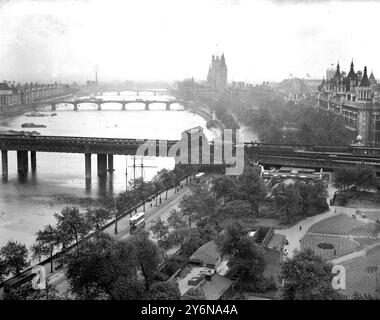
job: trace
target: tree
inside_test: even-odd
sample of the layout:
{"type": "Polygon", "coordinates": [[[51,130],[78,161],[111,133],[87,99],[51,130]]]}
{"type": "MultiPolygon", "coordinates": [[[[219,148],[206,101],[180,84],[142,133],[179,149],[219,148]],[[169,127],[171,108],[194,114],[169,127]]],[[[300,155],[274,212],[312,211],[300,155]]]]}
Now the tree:
{"type": "Polygon", "coordinates": [[[146,295],[144,285],[141,281],[135,278],[127,277],[118,277],[112,287],[111,292],[111,297],[115,300],[139,300],[145,298],[146,295]]]}
{"type": "Polygon", "coordinates": [[[35,242],[30,248],[30,251],[32,255],[32,259],[38,259],[38,262],[41,263],[42,259],[42,257],[48,254],[48,251],[46,247],[43,243],[39,242],[35,242]]]}
{"type": "Polygon", "coordinates": [[[215,216],[216,213],[219,206],[218,201],[209,191],[206,186],[202,185],[195,184],[190,187],[192,192],[192,193],[184,196],[181,200],[179,205],[182,216],[187,217],[189,227],[192,227],[194,222],[197,224],[203,219],[207,220],[215,216]]]}
{"type": "Polygon", "coordinates": [[[7,273],[7,269],[5,261],[0,257],[0,283],[4,278],[4,277],[7,273]]]}
{"type": "Polygon", "coordinates": [[[35,246],[40,247],[41,247],[43,254],[44,255],[49,254],[50,258],[50,264],[51,272],[53,272],[53,258],[54,248],[58,245],[59,241],[59,236],[56,229],[50,225],[46,225],[43,230],[38,231],[36,234],[36,241],[35,246]]]}
{"type": "Polygon", "coordinates": [[[230,258],[228,262],[228,266],[233,274],[240,274],[240,281],[251,281],[253,282],[261,276],[264,270],[265,264],[264,256],[262,251],[260,247],[256,244],[254,240],[244,237],[237,242],[233,253],[230,258]]]}
{"type": "Polygon", "coordinates": [[[154,220],[152,225],[150,228],[151,232],[152,230],[153,235],[157,240],[158,245],[164,248],[168,247],[168,241],[167,241],[169,233],[169,225],[162,220],[160,216],[154,220]]]}
{"type": "Polygon", "coordinates": [[[301,212],[303,216],[312,216],[326,211],[329,207],[326,200],[327,196],[327,191],[322,182],[312,183],[305,183],[297,182],[295,186],[299,189],[299,193],[301,200],[301,212]]]}
{"type": "Polygon", "coordinates": [[[130,283],[136,287],[135,281],[137,278],[137,270],[134,247],[130,241],[120,242],[114,240],[107,234],[99,232],[92,237],[80,243],[79,248],[80,256],[72,252],[68,252],[63,259],[66,265],[66,276],[70,286],[70,290],[77,296],[87,299],[97,299],[105,296],[111,299],[117,299],[126,292],[120,292],[120,286],[126,283],[130,283]]]}
{"type": "Polygon", "coordinates": [[[78,207],[64,207],[60,213],[56,213],[55,216],[57,220],[57,228],[59,232],[64,238],[64,242],[67,242],[68,239],[75,241],[76,246],[78,246],[78,241],[86,235],[91,230],[91,226],[88,223],[83,215],[79,211],[78,207]]]}
{"type": "Polygon", "coordinates": [[[190,288],[189,288],[182,298],[184,300],[206,300],[204,293],[204,292],[201,288],[197,287],[192,287],[190,288]]]}
{"type": "Polygon", "coordinates": [[[216,240],[217,243],[223,255],[230,256],[234,255],[237,250],[238,245],[241,239],[245,238],[245,234],[243,228],[243,227],[239,221],[235,220],[236,221],[233,221],[228,224],[223,232],[223,234],[219,236],[216,240]]]}
{"type": "Polygon", "coordinates": [[[179,288],[177,283],[175,282],[159,282],[161,283],[154,284],[150,289],[149,299],[154,300],[179,300],[181,296],[179,288]]]}
{"type": "Polygon", "coordinates": [[[17,275],[19,275],[23,269],[29,266],[28,257],[28,251],[25,245],[17,242],[18,241],[9,241],[6,245],[0,249],[0,257],[1,255],[6,266],[7,274],[11,273],[17,275]]]}
{"type": "Polygon", "coordinates": [[[245,200],[234,200],[226,203],[225,206],[219,209],[217,214],[218,218],[224,220],[230,218],[236,219],[242,217],[246,217],[250,215],[251,213],[251,207],[249,202],[245,200]]]}
{"type": "Polygon", "coordinates": [[[300,252],[296,251],[292,258],[286,260],[282,263],[280,275],[283,281],[283,285],[281,293],[281,298],[285,300],[331,300],[342,299],[343,297],[340,293],[332,288],[332,280],[334,275],[332,272],[333,265],[324,261],[321,256],[315,255],[311,249],[307,249],[300,252]]]}
{"type": "Polygon", "coordinates": [[[128,240],[133,246],[134,253],[134,257],[136,264],[139,268],[144,279],[145,283],[146,290],[149,291],[150,285],[152,282],[157,269],[160,262],[160,258],[158,246],[154,242],[150,240],[148,236],[148,232],[142,230],[137,233],[131,236],[128,240]]]}
{"type": "Polygon", "coordinates": [[[170,228],[177,230],[185,228],[190,226],[184,216],[181,211],[174,209],[173,210],[172,209],[168,218],[167,217],[167,222],[170,228]]]}
{"type": "Polygon", "coordinates": [[[356,173],[357,171],[355,185],[360,189],[368,190],[368,189],[377,187],[377,182],[376,173],[375,169],[371,166],[362,164],[364,165],[358,165],[355,167],[356,173]]]}
{"type": "Polygon", "coordinates": [[[91,225],[91,229],[94,228],[98,230],[106,224],[113,216],[111,210],[103,208],[98,208],[96,209],[88,209],[86,213],[86,220],[90,227],[91,225]]]}
{"type": "Polygon", "coordinates": [[[166,194],[165,197],[167,200],[167,195],[168,189],[169,189],[176,185],[176,178],[175,173],[166,169],[163,169],[157,173],[156,177],[158,178],[156,180],[160,186],[161,184],[165,189],[166,194]]]}
{"type": "Polygon", "coordinates": [[[281,215],[285,218],[286,223],[291,223],[298,215],[301,210],[301,200],[300,191],[298,185],[292,184],[285,185],[284,183],[280,183],[273,191],[274,201],[275,199],[276,208],[280,211],[281,215]]]}
{"type": "Polygon", "coordinates": [[[246,200],[250,203],[251,207],[251,212],[259,215],[259,206],[265,196],[265,186],[263,181],[261,177],[261,169],[257,166],[254,167],[250,166],[246,166],[243,173],[240,177],[240,181],[239,194],[241,195],[241,199],[246,200]]]}
{"type": "Polygon", "coordinates": [[[235,178],[233,178],[230,176],[223,175],[214,179],[212,183],[212,191],[216,196],[218,198],[223,198],[224,205],[226,201],[230,201],[236,198],[237,196],[237,192],[238,184],[235,178]]]}

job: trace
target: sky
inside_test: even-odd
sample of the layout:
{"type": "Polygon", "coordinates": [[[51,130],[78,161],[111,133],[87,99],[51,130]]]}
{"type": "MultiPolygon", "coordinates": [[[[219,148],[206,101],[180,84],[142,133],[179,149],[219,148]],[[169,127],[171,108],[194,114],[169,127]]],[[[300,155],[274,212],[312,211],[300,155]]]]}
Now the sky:
{"type": "Polygon", "coordinates": [[[228,80],[256,83],[263,81],[279,81],[292,75],[303,78],[309,76],[320,79],[325,75],[326,68],[339,61],[342,69],[348,71],[352,58],[356,69],[363,69],[365,65],[380,78],[380,42],[378,38],[378,21],[380,10],[380,1],[370,0],[333,1],[323,0],[144,0],[0,0],[0,80],[29,81],[83,81],[94,78],[94,72],[97,67],[99,80],[179,80],[189,77],[202,80],[206,77],[212,54],[224,52],[228,69],[228,80]]]}

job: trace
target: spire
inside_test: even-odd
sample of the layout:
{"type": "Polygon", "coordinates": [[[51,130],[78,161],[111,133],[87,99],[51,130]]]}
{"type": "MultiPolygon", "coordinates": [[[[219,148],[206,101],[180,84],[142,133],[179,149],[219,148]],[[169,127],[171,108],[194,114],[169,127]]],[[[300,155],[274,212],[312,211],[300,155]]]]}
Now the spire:
{"type": "Polygon", "coordinates": [[[224,68],[226,66],[224,53],[222,53],[221,58],[221,64],[224,68]]]}
{"type": "Polygon", "coordinates": [[[350,71],[351,69],[353,72],[354,68],[353,57],[352,60],[350,67],[350,71]]]}
{"type": "Polygon", "coordinates": [[[367,74],[367,68],[365,65],[364,69],[364,73],[360,84],[361,87],[369,87],[370,85],[370,84],[367,74]]]}

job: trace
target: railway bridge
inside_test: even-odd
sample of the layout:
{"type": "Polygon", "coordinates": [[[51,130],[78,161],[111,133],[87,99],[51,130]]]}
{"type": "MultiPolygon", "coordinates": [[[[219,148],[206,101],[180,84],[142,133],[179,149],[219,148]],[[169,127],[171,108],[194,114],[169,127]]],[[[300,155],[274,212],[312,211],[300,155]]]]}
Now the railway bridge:
{"type": "Polygon", "coordinates": [[[194,165],[211,166],[215,165],[232,166],[237,166],[238,161],[244,161],[244,157],[248,160],[265,166],[282,167],[280,166],[320,169],[331,171],[335,170],[344,165],[351,165],[364,164],[373,166],[380,176],[380,156],[370,156],[366,153],[362,154],[357,154],[326,152],[312,152],[284,149],[280,146],[269,148],[257,147],[249,143],[241,144],[214,142],[209,142],[197,132],[184,131],[180,140],[158,140],[136,139],[106,138],[63,136],[17,135],[0,135],[0,142],[2,169],[3,178],[8,178],[8,151],[17,151],[17,167],[20,175],[24,175],[28,172],[29,164],[29,152],[32,172],[36,170],[37,152],[76,153],[84,154],[85,166],[85,179],[91,179],[91,154],[97,154],[98,175],[103,176],[113,172],[113,155],[136,155],[163,156],[174,157],[177,163],[194,165]],[[243,153],[238,153],[238,147],[245,149],[243,153]],[[141,148],[145,151],[141,155],[141,148]]]}

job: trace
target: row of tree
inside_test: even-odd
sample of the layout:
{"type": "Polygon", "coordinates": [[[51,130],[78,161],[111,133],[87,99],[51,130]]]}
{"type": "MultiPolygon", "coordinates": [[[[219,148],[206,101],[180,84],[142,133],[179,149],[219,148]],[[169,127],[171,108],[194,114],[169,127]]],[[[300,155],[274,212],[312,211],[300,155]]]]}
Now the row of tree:
{"type": "Polygon", "coordinates": [[[311,183],[305,183],[297,181],[293,184],[287,184],[281,183],[274,187],[273,192],[275,207],[285,223],[291,223],[300,218],[301,217],[305,218],[311,216],[321,213],[327,210],[329,207],[326,200],[327,195],[327,191],[322,182],[311,183]]]}
{"type": "Polygon", "coordinates": [[[335,186],[342,190],[349,190],[350,186],[355,186],[359,190],[366,190],[378,187],[377,186],[377,182],[376,173],[373,167],[363,164],[354,166],[340,167],[335,173],[335,186]]]}
{"type": "MultiPolygon", "coordinates": [[[[345,126],[345,124],[321,112],[315,112],[312,107],[314,102],[311,99],[299,104],[286,101],[282,95],[269,90],[264,90],[261,88],[253,88],[250,95],[245,95],[245,99],[236,99],[228,95],[224,95],[220,97],[215,101],[207,102],[212,105],[216,112],[218,119],[224,118],[225,110],[234,114],[239,122],[249,127],[258,134],[259,139],[261,142],[277,144],[304,144],[327,145],[346,145],[352,142],[353,137],[351,132],[345,126]],[[286,126],[290,125],[298,130],[282,130],[286,126]]],[[[233,119],[225,121],[227,128],[239,128],[238,122],[232,117],[233,119]]]]}
{"type": "MultiPolygon", "coordinates": [[[[79,242],[83,240],[91,231],[99,230],[103,227],[112,219],[117,218],[139,203],[143,203],[153,195],[166,190],[166,198],[168,189],[178,186],[182,177],[187,173],[189,173],[176,166],[172,172],[165,169],[161,170],[151,181],[145,181],[141,178],[135,180],[131,182],[128,190],[119,194],[116,198],[106,199],[104,207],[92,208],[86,210],[86,212],[80,212],[79,207],[65,207],[59,212],[54,214],[56,221],[55,225],[47,225],[36,233],[36,242],[30,247],[31,258],[40,262],[44,258],[50,258],[50,265],[51,273],[53,270],[53,256],[57,251],[64,250],[74,243],[77,251],[79,242]]],[[[30,265],[29,256],[29,251],[24,244],[13,241],[9,241],[4,247],[0,249],[0,281],[10,275],[18,275],[24,269],[30,265]]]]}

